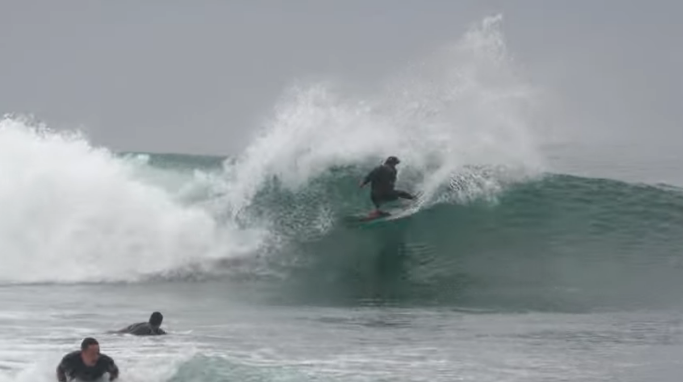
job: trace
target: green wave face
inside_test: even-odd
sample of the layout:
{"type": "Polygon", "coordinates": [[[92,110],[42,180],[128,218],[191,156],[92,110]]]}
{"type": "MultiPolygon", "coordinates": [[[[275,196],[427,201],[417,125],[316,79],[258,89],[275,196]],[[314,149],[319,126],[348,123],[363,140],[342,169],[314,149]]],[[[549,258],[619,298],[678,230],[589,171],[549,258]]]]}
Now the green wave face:
{"type": "Polygon", "coordinates": [[[417,212],[401,219],[364,224],[347,224],[346,217],[367,213],[371,208],[367,192],[358,190],[357,183],[362,171],[346,168],[332,170],[295,191],[282,187],[275,178],[258,193],[244,214],[268,226],[276,239],[269,249],[268,266],[285,277],[277,283],[279,297],[294,301],[337,304],[366,302],[430,304],[488,309],[531,309],[573,311],[645,306],[674,303],[683,286],[680,264],[681,232],[683,225],[683,196],[678,190],[565,175],[547,175],[539,178],[507,183],[498,182],[495,192],[483,192],[487,172],[480,169],[464,173],[439,189],[417,212]]]}

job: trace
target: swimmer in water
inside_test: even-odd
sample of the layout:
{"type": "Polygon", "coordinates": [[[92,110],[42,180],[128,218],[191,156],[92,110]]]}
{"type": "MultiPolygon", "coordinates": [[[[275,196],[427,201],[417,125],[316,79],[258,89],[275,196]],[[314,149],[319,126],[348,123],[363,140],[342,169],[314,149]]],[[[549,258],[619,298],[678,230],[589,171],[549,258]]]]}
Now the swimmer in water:
{"type": "Polygon", "coordinates": [[[118,378],[119,372],[118,368],[114,361],[106,355],[100,353],[99,344],[94,338],[85,338],[81,344],[81,350],[72,352],[64,356],[56,370],[57,378],[59,382],[67,382],[67,375],[70,380],[87,381],[98,381],[105,373],[109,373],[109,380],[113,381],[118,378]]]}
{"type": "Polygon", "coordinates": [[[133,324],[125,328],[115,332],[121,334],[131,334],[140,336],[153,335],[163,335],[168,334],[160,328],[163,320],[163,315],[159,312],[153,312],[150,317],[148,322],[144,322],[133,324]]]}

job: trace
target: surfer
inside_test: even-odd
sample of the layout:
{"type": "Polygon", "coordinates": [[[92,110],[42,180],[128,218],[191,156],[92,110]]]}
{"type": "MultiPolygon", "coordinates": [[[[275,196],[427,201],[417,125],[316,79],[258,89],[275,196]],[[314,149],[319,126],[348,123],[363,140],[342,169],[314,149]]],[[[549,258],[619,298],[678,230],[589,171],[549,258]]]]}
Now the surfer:
{"type": "Polygon", "coordinates": [[[115,332],[121,334],[131,334],[140,336],[149,335],[161,335],[168,334],[160,328],[161,324],[163,320],[163,315],[159,312],[153,312],[149,318],[148,322],[142,322],[133,324],[125,328],[115,332]]]}
{"type": "Polygon", "coordinates": [[[383,164],[376,167],[360,182],[360,188],[364,188],[367,183],[371,183],[371,200],[376,209],[369,216],[376,217],[385,214],[380,209],[381,204],[388,202],[397,200],[399,198],[411,200],[416,198],[408,192],[394,189],[397,175],[397,171],[396,166],[401,162],[396,156],[389,156],[383,164]]]}
{"type": "Polygon", "coordinates": [[[99,344],[94,338],[85,338],[81,344],[81,350],[72,352],[64,356],[56,370],[58,382],[67,382],[67,375],[71,380],[86,381],[98,381],[105,373],[109,373],[109,380],[112,381],[118,378],[119,371],[117,366],[113,360],[106,355],[100,353],[99,344]]]}

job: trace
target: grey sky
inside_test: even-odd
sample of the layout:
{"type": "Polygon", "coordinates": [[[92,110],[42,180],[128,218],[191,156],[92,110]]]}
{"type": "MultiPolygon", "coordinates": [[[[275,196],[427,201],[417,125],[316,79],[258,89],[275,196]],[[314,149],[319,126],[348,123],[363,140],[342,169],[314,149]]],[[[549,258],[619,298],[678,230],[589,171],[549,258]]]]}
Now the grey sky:
{"type": "Polygon", "coordinates": [[[554,94],[555,105],[549,118],[561,138],[604,144],[647,153],[657,152],[664,143],[676,149],[683,134],[683,53],[680,42],[683,29],[678,19],[683,3],[672,1],[587,0],[575,1],[523,0],[514,1],[448,0],[314,0],[230,1],[126,0],[108,1],[0,0],[0,112],[33,113],[53,127],[84,127],[94,142],[119,150],[228,154],[239,152],[289,81],[301,76],[334,76],[370,86],[375,78],[391,73],[443,43],[457,40],[469,26],[486,16],[502,12],[504,32],[512,53],[533,83],[554,94]]]}

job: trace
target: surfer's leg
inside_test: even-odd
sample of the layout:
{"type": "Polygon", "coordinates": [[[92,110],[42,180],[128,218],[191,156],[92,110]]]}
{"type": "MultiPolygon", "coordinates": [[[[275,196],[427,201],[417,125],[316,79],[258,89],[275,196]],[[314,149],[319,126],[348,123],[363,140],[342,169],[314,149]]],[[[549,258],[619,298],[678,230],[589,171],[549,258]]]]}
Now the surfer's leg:
{"type": "Polygon", "coordinates": [[[380,206],[382,202],[382,196],[374,193],[371,193],[371,200],[374,206],[375,206],[375,210],[371,212],[371,216],[377,216],[381,213],[380,206]]]}
{"type": "Polygon", "coordinates": [[[371,199],[376,209],[369,215],[372,217],[376,217],[380,216],[389,215],[388,213],[381,210],[379,205],[389,202],[394,201],[398,198],[396,194],[392,192],[384,193],[371,194],[371,199]]]}

